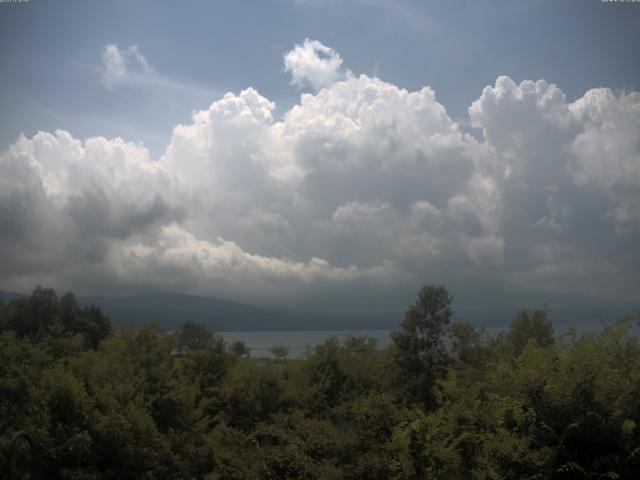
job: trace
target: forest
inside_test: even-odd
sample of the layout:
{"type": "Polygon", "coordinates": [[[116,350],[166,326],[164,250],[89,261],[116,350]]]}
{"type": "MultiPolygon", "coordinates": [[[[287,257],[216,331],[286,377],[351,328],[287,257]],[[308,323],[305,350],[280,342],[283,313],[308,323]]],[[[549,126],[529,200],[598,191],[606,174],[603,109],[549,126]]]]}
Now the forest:
{"type": "Polygon", "coordinates": [[[332,338],[312,349],[302,358],[286,358],[286,351],[275,358],[253,358],[243,343],[228,344],[208,328],[187,320],[177,332],[164,331],[158,323],[113,331],[109,319],[96,307],[80,305],[72,293],[58,296],[52,289],[37,287],[30,296],[0,305],[0,478],[87,479],[396,479],[640,479],[640,344],[637,334],[638,316],[630,316],[604,326],[595,334],[571,330],[559,336],[554,333],[551,311],[521,311],[503,332],[493,335],[470,323],[452,323],[453,298],[444,286],[423,286],[392,338],[391,345],[382,349],[369,337],[332,338]]]}

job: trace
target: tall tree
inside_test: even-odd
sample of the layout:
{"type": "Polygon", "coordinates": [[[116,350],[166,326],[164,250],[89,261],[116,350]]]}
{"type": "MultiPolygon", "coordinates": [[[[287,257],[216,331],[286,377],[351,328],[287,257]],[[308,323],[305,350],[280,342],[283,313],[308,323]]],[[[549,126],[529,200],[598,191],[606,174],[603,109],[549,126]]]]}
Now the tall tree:
{"type": "Polygon", "coordinates": [[[230,347],[230,351],[237,357],[250,357],[250,349],[243,340],[237,340],[232,343],[230,347]]]}
{"type": "Polygon", "coordinates": [[[99,308],[93,305],[91,305],[82,309],[82,313],[79,317],[81,320],[77,323],[80,323],[78,330],[84,334],[93,348],[96,348],[99,342],[109,336],[112,330],[110,319],[103,314],[99,308]]]}
{"type": "Polygon", "coordinates": [[[270,352],[278,361],[286,359],[289,356],[290,350],[286,345],[273,345],[269,350],[270,352]]]}
{"type": "Polygon", "coordinates": [[[402,330],[392,333],[392,340],[397,350],[396,361],[405,374],[406,385],[413,400],[423,402],[426,409],[432,409],[435,405],[433,391],[436,381],[445,375],[448,358],[443,339],[452,314],[451,305],[453,299],[444,286],[431,286],[425,286],[419,291],[416,303],[410,306],[405,313],[405,320],[401,323],[402,330]]]}
{"type": "Polygon", "coordinates": [[[180,348],[191,350],[197,350],[206,348],[210,346],[214,339],[214,334],[208,327],[193,321],[187,321],[183,323],[179,332],[178,343],[180,348]]]}
{"type": "Polygon", "coordinates": [[[524,310],[520,311],[507,330],[501,337],[504,347],[508,349],[516,356],[520,355],[529,341],[533,341],[537,346],[544,347],[553,344],[554,340],[554,334],[552,322],[548,318],[548,311],[545,309],[538,309],[531,312],[524,310]]]}

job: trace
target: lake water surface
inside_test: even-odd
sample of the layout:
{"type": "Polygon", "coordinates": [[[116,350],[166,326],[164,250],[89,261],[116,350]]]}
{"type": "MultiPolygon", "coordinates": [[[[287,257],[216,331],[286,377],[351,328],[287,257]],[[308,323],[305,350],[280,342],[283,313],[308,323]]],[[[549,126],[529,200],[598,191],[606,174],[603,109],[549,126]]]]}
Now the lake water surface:
{"type": "Polygon", "coordinates": [[[368,336],[377,340],[379,347],[384,347],[390,344],[391,340],[390,336],[391,330],[361,330],[359,331],[261,331],[239,332],[217,332],[229,343],[240,340],[244,342],[251,351],[251,357],[257,358],[264,357],[273,357],[269,350],[272,346],[285,346],[289,348],[289,358],[302,358],[307,350],[325,342],[329,338],[334,336],[341,340],[349,336],[368,336]]]}
{"type": "MultiPolygon", "coordinates": [[[[375,339],[378,343],[378,347],[383,348],[391,343],[390,335],[393,330],[355,330],[351,331],[275,331],[217,332],[229,343],[240,340],[250,349],[252,358],[272,358],[273,356],[269,350],[272,346],[285,346],[289,348],[289,358],[302,358],[309,349],[325,342],[329,338],[334,336],[341,340],[349,336],[368,336],[375,339]]],[[[602,330],[604,324],[598,323],[588,323],[576,325],[578,333],[590,333],[602,330]]],[[[503,331],[506,327],[489,326],[484,328],[489,334],[495,335],[503,331]]],[[[570,325],[554,325],[555,336],[560,335],[566,332],[570,325]]],[[[640,328],[637,326],[632,329],[634,334],[638,335],[640,328]]]]}

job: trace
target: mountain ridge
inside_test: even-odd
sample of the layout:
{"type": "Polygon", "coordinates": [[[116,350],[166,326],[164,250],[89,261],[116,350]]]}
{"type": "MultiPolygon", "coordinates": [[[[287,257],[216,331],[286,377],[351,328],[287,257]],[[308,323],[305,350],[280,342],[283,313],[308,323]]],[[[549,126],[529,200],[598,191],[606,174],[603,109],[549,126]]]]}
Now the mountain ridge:
{"type": "MultiPolygon", "coordinates": [[[[178,329],[184,321],[194,321],[203,324],[216,331],[295,331],[388,330],[398,328],[404,312],[400,310],[397,315],[386,315],[366,313],[313,313],[292,309],[268,307],[242,303],[219,298],[171,292],[157,291],[127,296],[89,295],[77,295],[78,300],[81,305],[97,305],[111,320],[114,328],[129,326],[138,327],[148,322],[159,321],[162,327],[169,330],[178,329]]],[[[626,315],[637,313],[640,309],[637,305],[616,303],[587,305],[577,302],[578,306],[569,307],[561,302],[553,302],[557,305],[550,304],[550,318],[555,325],[580,324],[595,324],[614,321],[626,315]]],[[[503,306],[489,307],[473,307],[460,305],[454,308],[453,322],[463,321],[483,326],[507,326],[521,308],[503,306]]],[[[27,296],[23,293],[0,290],[0,300],[7,302],[27,296]]]]}

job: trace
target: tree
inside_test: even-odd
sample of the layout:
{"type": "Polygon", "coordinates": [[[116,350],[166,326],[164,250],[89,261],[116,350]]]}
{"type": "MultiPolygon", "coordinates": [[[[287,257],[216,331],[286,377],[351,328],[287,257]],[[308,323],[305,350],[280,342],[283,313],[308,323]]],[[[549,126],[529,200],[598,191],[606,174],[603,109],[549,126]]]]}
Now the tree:
{"type": "Polygon", "coordinates": [[[80,308],[77,302],[77,300],[74,294],[69,292],[60,297],[58,304],[60,313],[60,318],[66,332],[74,332],[78,330],[78,318],[80,315],[80,308]]]}
{"type": "Polygon", "coordinates": [[[272,355],[278,360],[282,360],[287,358],[290,352],[290,351],[289,347],[282,345],[274,345],[276,346],[272,346],[269,350],[272,355]]]}
{"type": "Polygon", "coordinates": [[[78,317],[77,324],[77,330],[85,335],[93,348],[96,348],[99,342],[107,337],[111,334],[111,323],[108,317],[103,314],[100,309],[93,305],[82,309],[81,313],[78,317]]]}
{"type": "Polygon", "coordinates": [[[401,323],[402,331],[392,332],[392,340],[397,350],[396,361],[405,374],[409,392],[415,401],[422,401],[427,409],[432,409],[435,405],[433,394],[433,389],[437,380],[443,377],[445,373],[448,357],[443,340],[446,325],[449,323],[452,312],[451,308],[452,298],[444,286],[431,286],[425,286],[419,291],[416,303],[408,308],[405,314],[405,320],[401,323]]]}
{"type": "Polygon", "coordinates": [[[22,298],[11,302],[10,317],[7,322],[8,329],[12,330],[20,337],[28,337],[34,341],[38,341],[47,336],[49,332],[49,327],[56,323],[59,319],[58,314],[58,297],[53,289],[37,286],[29,297],[22,298]]]}
{"type": "Polygon", "coordinates": [[[548,311],[545,309],[538,309],[531,312],[523,309],[512,322],[508,331],[504,333],[501,339],[514,356],[520,355],[529,341],[533,341],[537,346],[542,347],[552,345],[554,341],[554,333],[552,324],[548,318],[548,311]]]}
{"type": "Polygon", "coordinates": [[[61,344],[79,334],[84,338],[84,347],[90,346],[96,348],[99,342],[109,336],[112,332],[111,323],[98,307],[92,306],[80,308],[75,296],[71,292],[58,297],[53,289],[37,286],[31,296],[12,301],[4,311],[2,323],[4,329],[14,331],[18,337],[27,337],[34,341],[39,341],[47,339],[61,344]],[[61,343],[53,339],[59,339],[61,343]]]}
{"type": "Polygon", "coordinates": [[[178,344],[181,349],[196,350],[203,349],[211,345],[214,338],[213,333],[204,325],[191,321],[185,321],[181,327],[178,339],[178,344]]]}
{"type": "Polygon", "coordinates": [[[450,326],[451,342],[451,349],[452,355],[461,368],[467,366],[478,368],[483,366],[489,356],[489,338],[488,334],[484,328],[479,328],[469,323],[455,323],[450,326]]]}
{"type": "Polygon", "coordinates": [[[322,344],[316,346],[304,365],[305,375],[308,386],[307,390],[309,410],[315,413],[334,407],[339,403],[346,378],[340,364],[340,345],[338,339],[332,336],[322,344]]]}
{"type": "Polygon", "coordinates": [[[250,348],[247,347],[244,341],[238,340],[231,343],[230,349],[233,354],[238,357],[250,357],[250,348]]]}

